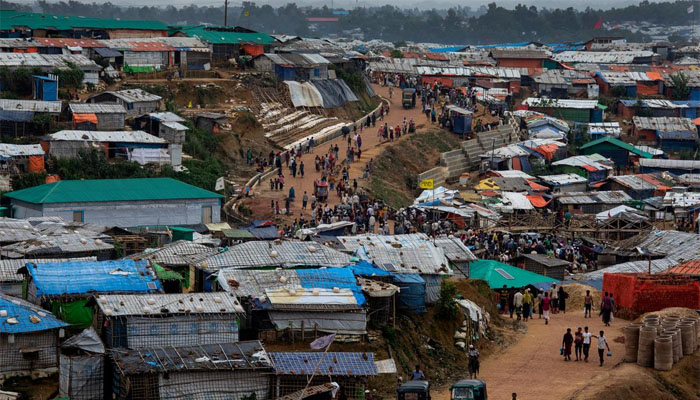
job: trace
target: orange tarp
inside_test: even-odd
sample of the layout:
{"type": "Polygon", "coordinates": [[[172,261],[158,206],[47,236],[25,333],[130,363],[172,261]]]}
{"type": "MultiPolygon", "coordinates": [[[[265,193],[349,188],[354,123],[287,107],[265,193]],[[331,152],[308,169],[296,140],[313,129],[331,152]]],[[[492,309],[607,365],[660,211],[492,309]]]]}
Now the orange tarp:
{"type": "Polygon", "coordinates": [[[42,156],[29,156],[28,159],[28,168],[29,172],[36,172],[34,173],[46,171],[45,170],[44,157],[42,156]]]}
{"type": "Polygon", "coordinates": [[[533,149],[544,156],[546,160],[551,162],[553,158],[553,157],[558,150],[559,146],[555,144],[546,144],[533,149]]]}
{"type": "Polygon", "coordinates": [[[60,177],[57,175],[48,175],[45,179],[45,183],[47,184],[55,182],[60,181],[60,177]]]}
{"type": "Polygon", "coordinates": [[[439,81],[442,86],[452,87],[453,86],[453,82],[451,78],[441,77],[423,77],[422,79],[422,83],[424,86],[428,86],[432,88],[432,87],[437,80],[438,83],[439,81]]]}
{"type": "Polygon", "coordinates": [[[85,122],[90,122],[95,124],[99,123],[98,122],[96,114],[95,114],[89,113],[91,114],[73,114],[73,120],[74,124],[77,124],[85,122]]]}
{"type": "Polygon", "coordinates": [[[660,73],[658,72],[647,72],[646,74],[650,79],[654,80],[658,80],[662,81],[664,80],[660,73]]]}
{"type": "Polygon", "coordinates": [[[242,44],[241,49],[246,52],[245,53],[254,57],[264,54],[264,50],[263,46],[259,45],[247,44],[242,44]]]}
{"type": "Polygon", "coordinates": [[[552,200],[546,200],[543,196],[537,195],[525,195],[525,196],[531,203],[534,207],[541,208],[547,206],[550,202],[552,200]]]}
{"type": "Polygon", "coordinates": [[[526,179],[526,181],[533,191],[545,191],[549,190],[549,188],[545,186],[539,184],[535,182],[531,179],[526,179]]]}

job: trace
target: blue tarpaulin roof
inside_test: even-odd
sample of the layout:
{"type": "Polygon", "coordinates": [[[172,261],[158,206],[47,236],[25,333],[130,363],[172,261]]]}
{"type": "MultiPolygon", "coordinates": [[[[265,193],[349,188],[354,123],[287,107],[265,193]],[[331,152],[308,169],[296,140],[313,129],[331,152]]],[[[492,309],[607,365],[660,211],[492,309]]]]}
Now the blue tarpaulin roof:
{"type": "Polygon", "coordinates": [[[350,289],[353,293],[358,305],[365,305],[365,298],[362,292],[362,288],[357,283],[357,281],[352,271],[346,268],[327,268],[325,269],[298,269],[296,272],[301,282],[302,287],[308,289],[332,289],[336,287],[343,289],[350,289]]]}
{"type": "Polygon", "coordinates": [[[0,310],[7,311],[7,316],[0,316],[0,333],[14,334],[21,333],[34,332],[60,328],[68,326],[65,322],[61,321],[48,311],[42,309],[28,302],[9,296],[0,294],[0,310]],[[16,324],[7,323],[8,318],[13,318],[17,320],[16,324]],[[31,322],[30,317],[36,316],[39,320],[38,322],[31,322]]]}
{"type": "Polygon", "coordinates": [[[401,289],[397,296],[398,308],[405,311],[417,313],[423,313],[427,312],[426,307],[426,281],[418,274],[393,274],[392,277],[396,285],[401,289]]]}
{"type": "Polygon", "coordinates": [[[354,275],[359,276],[369,277],[374,276],[387,276],[392,275],[391,273],[379,268],[365,260],[362,260],[357,263],[349,265],[346,268],[350,269],[354,275]]]}
{"type": "Polygon", "coordinates": [[[280,236],[276,226],[270,226],[266,227],[252,227],[244,228],[248,231],[257,239],[264,240],[270,240],[279,238],[280,236]]]}
{"type": "Polygon", "coordinates": [[[429,52],[436,53],[459,52],[463,50],[464,50],[466,46],[462,45],[463,46],[453,46],[437,48],[431,48],[430,47],[429,52]]]}
{"type": "Polygon", "coordinates": [[[36,296],[53,296],[75,294],[108,293],[138,293],[157,292],[162,290],[161,283],[155,277],[153,272],[147,268],[148,264],[147,260],[113,260],[111,261],[79,261],[52,263],[27,263],[26,267],[36,288],[36,296]]]}
{"type": "Polygon", "coordinates": [[[532,42],[519,42],[517,43],[500,44],[484,45],[479,45],[474,47],[482,49],[493,48],[497,48],[518,47],[523,47],[528,45],[532,42]]]}
{"type": "Polygon", "coordinates": [[[276,352],[269,353],[274,365],[276,374],[281,375],[310,375],[315,373],[319,375],[362,376],[373,376],[377,374],[373,353],[351,352],[286,352],[284,353],[276,352]]]}

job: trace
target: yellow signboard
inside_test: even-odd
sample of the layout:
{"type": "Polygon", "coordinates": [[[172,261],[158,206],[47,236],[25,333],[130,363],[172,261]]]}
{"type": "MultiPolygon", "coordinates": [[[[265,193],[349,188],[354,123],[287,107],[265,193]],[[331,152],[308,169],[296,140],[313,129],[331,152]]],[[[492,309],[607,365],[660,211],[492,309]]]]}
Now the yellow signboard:
{"type": "Polygon", "coordinates": [[[423,189],[434,189],[434,180],[432,179],[426,179],[422,181],[421,181],[419,185],[420,188],[423,189]]]}

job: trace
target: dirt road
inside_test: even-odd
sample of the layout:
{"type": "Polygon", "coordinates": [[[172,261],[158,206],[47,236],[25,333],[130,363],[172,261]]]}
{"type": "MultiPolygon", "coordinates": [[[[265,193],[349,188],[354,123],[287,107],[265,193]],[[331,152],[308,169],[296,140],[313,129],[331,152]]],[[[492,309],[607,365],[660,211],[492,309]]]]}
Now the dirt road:
{"type": "MultiPolygon", "coordinates": [[[[344,160],[347,143],[341,136],[328,142],[316,146],[311,153],[303,154],[301,158],[305,166],[305,175],[303,179],[299,174],[293,179],[287,165],[283,167],[285,186],[283,191],[270,191],[269,180],[260,183],[254,193],[255,199],[247,201],[247,205],[253,210],[256,217],[272,217],[271,200],[279,201],[280,208],[284,208],[284,199],[288,196],[290,186],[294,187],[296,200],[291,207],[292,219],[303,213],[306,218],[310,218],[310,210],[301,210],[303,193],[307,192],[310,200],[313,189],[313,183],[315,179],[320,179],[321,173],[315,171],[314,160],[316,155],[322,156],[328,152],[330,146],[338,144],[340,160],[344,160]]],[[[351,185],[353,179],[357,179],[358,187],[366,187],[370,181],[361,179],[365,166],[370,159],[376,157],[382,150],[385,143],[381,143],[377,135],[377,130],[380,123],[387,123],[391,126],[401,125],[404,117],[408,119],[413,118],[419,130],[426,122],[425,115],[421,113],[421,107],[419,103],[415,108],[406,110],[401,105],[400,91],[395,89],[391,100],[387,88],[373,85],[373,89],[378,95],[390,100],[390,111],[383,121],[377,121],[377,127],[366,129],[361,133],[362,141],[362,152],[361,159],[351,164],[349,176],[351,185]]],[[[334,190],[329,196],[328,204],[331,208],[340,201],[334,190]]]]}
{"type": "MultiPolygon", "coordinates": [[[[612,340],[621,335],[619,330],[626,322],[619,320],[614,321],[611,327],[604,327],[600,318],[583,319],[583,311],[576,310],[564,314],[560,313],[552,316],[549,325],[544,325],[544,320],[536,319],[527,322],[527,332],[516,344],[481,361],[480,374],[479,378],[486,382],[489,399],[510,399],[513,392],[517,393],[520,400],[568,399],[578,390],[587,385],[601,375],[608,375],[611,369],[623,359],[625,346],[612,340]],[[564,361],[559,351],[566,328],[572,328],[572,332],[586,325],[596,336],[601,329],[605,330],[612,353],[612,357],[605,357],[605,364],[599,368],[597,349],[597,340],[593,339],[588,363],[575,361],[573,354],[571,361],[564,361]]],[[[433,400],[449,400],[449,388],[442,388],[433,393],[433,400]]]]}

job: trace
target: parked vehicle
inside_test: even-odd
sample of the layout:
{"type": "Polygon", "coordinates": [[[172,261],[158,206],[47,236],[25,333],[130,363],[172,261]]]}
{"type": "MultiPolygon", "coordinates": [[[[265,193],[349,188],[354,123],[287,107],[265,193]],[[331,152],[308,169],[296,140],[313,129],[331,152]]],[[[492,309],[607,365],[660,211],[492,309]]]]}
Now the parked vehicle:
{"type": "Polygon", "coordinates": [[[329,186],[328,182],[323,181],[318,179],[314,181],[314,194],[316,198],[319,202],[324,202],[328,199],[329,186]]]}
{"type": "Polygon", "coordinates": [[[416,101],[416,89],[412,88],[405,88],[402,92],[402,103],[403,107],[407,109],[415,107],[416,101]]]}
{"type": "Polygon", "coordinates": [[[466,380],[462,380],[457,382],[450,387],[450,400],[487,400],[487,395],[486,384],[481,380],[470,379],[466,380]]]}
{"type": "Polygon", "coordinates": [[[430,387],[429,382],[425,381],[409,381],[399,386],[397,390],[397,400],[431,400],[430,391],[430,387]]]}

